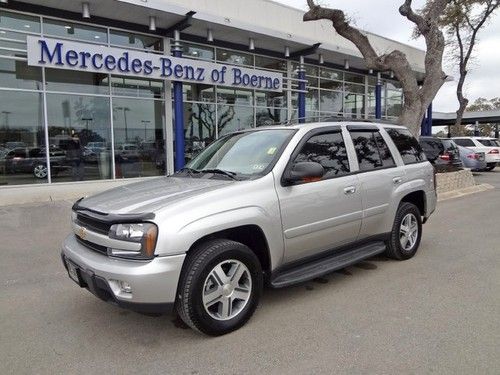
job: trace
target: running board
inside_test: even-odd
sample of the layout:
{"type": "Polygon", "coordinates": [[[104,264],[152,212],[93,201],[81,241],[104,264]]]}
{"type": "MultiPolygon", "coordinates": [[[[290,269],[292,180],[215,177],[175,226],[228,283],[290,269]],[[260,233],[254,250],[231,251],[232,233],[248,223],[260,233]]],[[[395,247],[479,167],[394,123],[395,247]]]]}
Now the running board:
{"type": "Polygon", "coordinates": [[[358,247],[340,252],[337,252],[322,258],[311,261],[277,273],[274,277],[271,278],[270,285],[274,288],[280,288],[307,281],[324,275],[351,265],[386,251],[386,244],[382,241],[377,241],[358,247]]]}

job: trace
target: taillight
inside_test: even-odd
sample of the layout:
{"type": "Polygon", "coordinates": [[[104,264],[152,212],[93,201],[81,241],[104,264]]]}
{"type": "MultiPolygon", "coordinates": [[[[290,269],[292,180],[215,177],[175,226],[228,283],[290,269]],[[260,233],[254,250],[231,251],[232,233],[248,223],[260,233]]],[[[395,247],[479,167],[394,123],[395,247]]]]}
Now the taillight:
{"type": "Polygon", "coordinates": [[[498,149],[493,149],[487,153],[491,154],[498,154],[500,153],[498,149]]]}
{"type": "Polygon", "coordinates": [[[443,153],[445,154],[439,156],[440,158],[440,159],[444,160],[449,161],[451,158],[450,154],[446,153],[443,153]]]}
{"type": "Polygon", "coordinates": [[[470,159],[472,159],[479,160],[480,158],[480,154],[474,153],[469,153],[471,154],[467,154],[466,157],[470,159]]]}

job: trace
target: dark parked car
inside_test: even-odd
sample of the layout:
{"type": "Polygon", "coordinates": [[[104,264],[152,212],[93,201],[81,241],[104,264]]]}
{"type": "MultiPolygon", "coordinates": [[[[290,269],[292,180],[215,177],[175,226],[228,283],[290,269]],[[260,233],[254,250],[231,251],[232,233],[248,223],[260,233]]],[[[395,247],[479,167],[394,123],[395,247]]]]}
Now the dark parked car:
{"type": "Polygon", "coordinates": [[[463,167],[460,157],[458,148],[451,139],[443,139],[436,137],[420,137],[419,142],[427,158],[433,165],[437,172],[447,172],[459,170],[463,167]]]}
{"type": "MultiPolygon", "coordinates": [[[[4,157],[5,168],[8,173],[32,173],[36,178],[43,179],[47,177],[48,173],[45,148],[34,147],[30,148],[24,147],[26,148],[17,148],[7,152],[4,157]]],[[[59,171],[66,168],[66,154],[64,151],[57,148],[50,148],[50,154],[52,171],[55,175],[59,171]]]]}

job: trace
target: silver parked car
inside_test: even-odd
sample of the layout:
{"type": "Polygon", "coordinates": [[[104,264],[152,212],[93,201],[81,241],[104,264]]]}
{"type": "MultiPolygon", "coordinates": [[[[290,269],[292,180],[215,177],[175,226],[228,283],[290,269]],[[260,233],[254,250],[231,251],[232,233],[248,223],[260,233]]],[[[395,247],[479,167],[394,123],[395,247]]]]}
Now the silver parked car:
{"type": "Polygon", "coordinates": [[[345,123],[331,122],[259,128],[233,133],[219,139],[204,150],[184,168],[171,176],[156,178],[116,188],[75,202],[72,213],[72,233],[64,240],[62,258],[70,277],[79,285],[104,300],[136,311],[153,313],[170,311],[174,308],[189,326],[209,335],[220,335],[234,330],[246,323],[256,309],[264,284],[280,288],[315,278],[381,253],[401,261],[415,256],[422,234],[422,225],[435,209],[436,199],[434,168],[426,159],[417,141],[405,127],[351,122],[345,123]]]}
{"type": "Polygon", "coordinates": [[[457,145],[459,150],[460,158],[465,168],[468,168],[474,171],[481,171],[487,169],[487,165],[484,152],[478,152],[473,150],[466,147],[461,146],[457,145]]]}

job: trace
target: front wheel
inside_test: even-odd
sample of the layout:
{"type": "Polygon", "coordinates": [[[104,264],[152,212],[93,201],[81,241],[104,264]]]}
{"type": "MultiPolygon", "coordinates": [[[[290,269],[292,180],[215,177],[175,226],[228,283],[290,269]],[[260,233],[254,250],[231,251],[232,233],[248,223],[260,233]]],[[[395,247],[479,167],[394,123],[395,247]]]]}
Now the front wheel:
{"type": "Polygon", "coordinates": [[[228,333],[241,327],[248,321],[256,309],[262,292],[263,278],[261,266],[258,258],[246,245],[230,240],[218,239],[203,243],[189,252],[181,277],[178,290],[177,310],[182,320],[192,328],[209,335],[216,336],[228,333]]]}
{"type": "Polygon", "coordinates": [[[420,243],[422,232],[422,227],[421,214],[419,210],[414,204],[407,202],[402,202],[398,208],[393,226],[387,246],[386,255],[397,260],[404,260],[409,259],[415,255],[420,243]]]}

